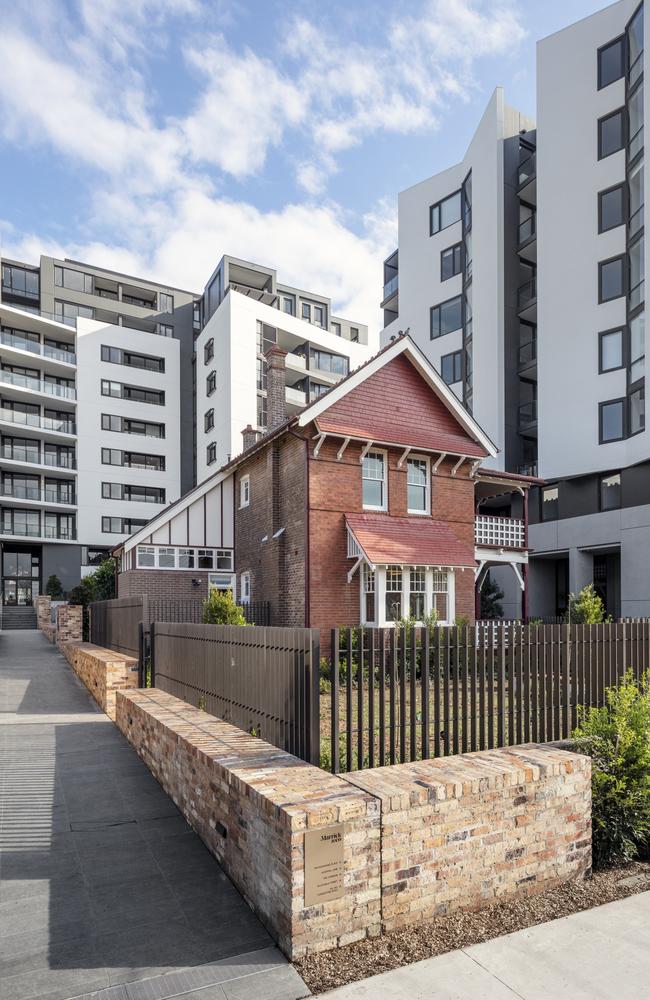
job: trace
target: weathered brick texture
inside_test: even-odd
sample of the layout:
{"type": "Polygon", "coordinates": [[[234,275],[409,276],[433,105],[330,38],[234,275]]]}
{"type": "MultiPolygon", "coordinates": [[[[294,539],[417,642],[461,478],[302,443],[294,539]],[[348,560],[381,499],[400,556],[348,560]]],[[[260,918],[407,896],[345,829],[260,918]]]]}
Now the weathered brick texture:
{"type": "Polygon", "coordinates": [[[65,644],[60,643],[60,649],[82,682],[104,712],[114,721],[116,717],[116,691],[124,689],[137,688],[139,676],[138,661],[132,657],[95,646],[90,643],[72,641],[65,644]]]}
{"type": "Polygon", "coordinates": [[[461,909],[478,909],[500,899],[525,897],[560,884],[587,872],[591,865],[591,759],[552,748],[531,745],[356,772],[345,776],[351,784],[379,798],[382,811],[382,928],[386,931],[461,909]]]}
{"type": "Polygon", "coordinates": [[[117,724],[269,930],[290,959],[378,934],[380,925],[380,824],[378,800],[365,792],[167,694],[156,690],[117,693],[117,724]],[[345,822],[344,897],[307,908],[304,904],[304,830],[326,827],[339,822],[345,822]]]}
{"type": "Polygon", "coordinates": [[[118,597],[133,597],[145,594],[151,599],[164,599],[205,600],[208,596],[208,571],[136,569],[123,571],[118,574],[118,597]],[[194,586],[193,580],[197,580],[200,586],[194,586]]]}
{"type": "Polygon", "coordinates": [[[51,598],[47,595],[39,595],[34,602],[37,620],[37,627],[42,630],[46,627],[48,628],[52,625],[51,616],[51,598]]]}
{"type": "Polygon", "coordinates": [[[74,605],[59,605],[56,612],[57,632],[56,640],[58,644],[63,645],[70,642],[80,642],[83,638],[83,607],[74,605]]]}

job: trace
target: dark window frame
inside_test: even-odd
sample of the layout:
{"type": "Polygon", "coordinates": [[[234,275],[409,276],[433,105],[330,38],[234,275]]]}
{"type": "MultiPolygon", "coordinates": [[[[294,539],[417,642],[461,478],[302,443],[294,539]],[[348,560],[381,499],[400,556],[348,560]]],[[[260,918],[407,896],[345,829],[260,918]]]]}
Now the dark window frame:
{"type": "Polygon", "coordinates": [[[620,79],[624,79],[626,75],[626,34],[624,33],[599,47],[597,51],[597,88],[599,91],[609,86],[620,79]],[[601,60],[601,53],[616,45],[620,46],[620,52],[621,70],[620,75],[610,80],[606,83],[602,83],[601,60]]]}
{"type": "Polygon", "coordinates": [[[599,512],[614,510],[618,510],[622,508],[622,476],[620,471],[616,472],[610,472],[605,475],[601,474],[597,477],[598,499],[598,508],[599,512]],[[611,506],[603,506],[603,484],[606,479],[617,474],[620,480],[619,485],[619,493],[618,504],[611,506]]]}
{"type": "Polygon", "coordinates": [[[206,465],[213,465],[216,461],[216,442],[211,442],[207,445],[206,452],[206,465]]]}
{"type": "Polygon", "coordinates": [[[429,232],[430,236],[436,235],[462,220],[462,189],[460,188],[440,199],[429,207],[429,232]],[[444,226],[434,229],[433,226],[433,220],[434,210],[438,209],[446,202],[457,196],[460,196],[460,213],[458,218],[444,226]]]}
{"type": "Polygon", "coordinates": [[[598,404],[598,429],[599,445],[614,443],[626,439],[626,403],[627,397],[623,396],[601,401],[598,404]],[[615,404],[620,404],[622,412],[622,419],[621,423],[622,429],[621,437],[603,439],[603,413],[604,407],[615,404]]]}
{"type": "Polygon", "coordinates": [[[617,254],[604,260],[598,261],[598,304],[603,304],[626,296],[629,282],[628,277],[627,253],[617,254]],[[620,292],[607,298],[603,298],[602,285],[603,268],[608,265],[619,261],[622,263],[622,287],[620,292]]]}
{"type": "Polygon", "coordinates": [[[440,279],[441,283],[461,274],[463,270],[463,242],[460,241],[440,251],[440,279]],[[445,254],[453,253],[453,267],[456,267],[456,251],[458,251],[458,257],[459,263],[458,270],[453,270],[452,274],[445,277],[443,273],[443,258],[445,254]]]}
{"type": "Polygon", "coordinates": [[[206,378],[206,394],[209,398],[216,390],[216,370],[213,369],[206,378]]]}
{"type": "Polygon", "coordinates": [[[598,374],[605,374],[623,369],[627,366],[626,347],[626,329],[624,325],[607,329],[599,332],[598,336],[599,340],[598,345],[598,374]],[[621,363],[615,367],[605,369],[603,366],[603,338],[614,333],[621,333],[621,363]]]}
{"type": "Polygon", "coordinates": [[[632,421],[631,417],[632,403],[632,397],[641,393],[645,403],[645,384],[644,379],[640,379],[632,391],[628,391],[627,400],[627,407],[624,413],[624,420],[627,420],[626,437],[629,438],[636,436],[640,433],[644,432],[646,428],[645,419],[645,405],[643,412],[643,425],[636,430],[632,431],[632,421]]]}
{"type": "Polygon", "coordinates": [[[540,508],[539,515],[541,523],[546,523],[558,520],[560,519],[560,513],[559,509],[560,501],[560,483],[551,483],[539,488],[539,500],[540,508]],[[555,502],[557,506],[554,509],[554,513],[552,517],[544,517],[544,492],[551,489],[557,489],[558,494],[557,499],[555,502]]]}
{"type": "Polygon", "coordinates": [[[597,125],[598,160],[604,159],[620,151],[625,150],[627,143],[627,109],[624,105],[598,118],[597,125]],[[602,124],[617,115],[621,117],[622,126],[621,131],[622,137],[620,146],[608,153],[603,153],[601,128],[602,124]]]}
{"type": "Polygon", "coordinates": [[[210,430],[214,428],[214,408],[210,408],[205,412],[204,417],[204,432],[208,432],[210,430]]]}
{"type": "Polygon", "coordinates": [[[628,201],[627,182],[620,182],[598,192],[598,233],[601,234],[612,230],[626,224],[627,220],[629,206],[628,201]],[[622,216],[621,221],[612,226],[603,227],[602,216],[602,201],[603,197],[617,190],[622,191],[622,216]]]}
{"type": "Polygon", "coordinates": [[[462,330],[464,323],[464,294],[452,296],[451,297],[430,307],[430,340],[436,340],[455,332],[462,330]],[[459,326],[453,330],[446,333],[439,333],[433,336],[433,316],[435,310],[440,310],[445,306],[460,299],[461,315],[461,322],[459,326]]]}
{"type": "Polygon", "coordinates": [[[448,354],[441,356],[440,363],[440,370],[441,376],[446,385],[449,386],[453,385],[460,381],[463,381],[463,348],[448,353],[448,354]],[[443,375],[444,367],[444,362],[449,358],[453,359],[452,362],[455,375],[456,367],[456,359],[459,358],[460,362],[460,375],[458,379],[455,379],[451,382],[447,382],[443,375]]]}
{"type": "Polygon", "coordinates": [[[212,360],[214,356],[214,338],[210,337],[206,342],[204,346],[204,364],[208,364],[212,360]]]}

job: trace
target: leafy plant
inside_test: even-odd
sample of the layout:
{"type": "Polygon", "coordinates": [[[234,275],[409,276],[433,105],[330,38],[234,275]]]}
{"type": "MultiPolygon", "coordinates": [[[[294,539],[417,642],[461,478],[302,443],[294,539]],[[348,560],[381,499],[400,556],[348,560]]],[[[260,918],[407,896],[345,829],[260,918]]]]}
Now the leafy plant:
{"type": "Polygon", "coordinates": [[[208,598],[203,602],[203,622],[209,624],[234,625],[244,626],[248,624],[245,618],[242,608],[236,604],[231,590],[221,591],[211,586],[208,598]]]}
{"type": "Polygon", "coordinates": [[[64,593],[61,581],[56,574],[51,574],[47,581],[45,589],[45,593],[53,600],[62,600],[64,596],[64,593]]]}
{"type": "Polygon", "coordinates": [[[109,557],[101,562],[101,564],[89,575],[93,582],[94,592],[94,600],[108,600],[116,597],[116,569],[115,560],[109,557]]]}
{"type": "Polygon", "coordinates": [[[577,594],[571,593],[569,597],[569,605],[567,611],[567,622],[575,624],[596,624],[606,621],[605,609],[602,601],[592,582],[586,586],[577,594]]]}
{"type": "Polygon", "coordinates": [[[494,582],[488,573],[487,577],[480,591],[480,607],[481,619],[498,619],[503,617],[503,607],[501,603],[504,597],[504,593],[500,588],[496,582],[494,582]]]}
{"type": "Polygon", "coordinates": [[[603,708],[579,708],[579,724],[573,735],[578,750],[592,757],[592,827],[594,868],[631,860],[648,852],[650,844],[650,687],[647,676],[637,683],[629,672],[620,686],[606,689],[606,703],[603,708]]]}

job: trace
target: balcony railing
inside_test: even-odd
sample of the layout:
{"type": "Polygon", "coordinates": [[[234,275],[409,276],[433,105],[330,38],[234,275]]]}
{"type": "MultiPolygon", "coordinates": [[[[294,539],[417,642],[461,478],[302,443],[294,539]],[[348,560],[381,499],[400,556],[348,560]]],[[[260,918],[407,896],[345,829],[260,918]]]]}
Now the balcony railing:
{"type": "Polygon", "coordinates": [[[399,275],[397,274],[384,284],[383,293],[383,298],[384,300],[391,296],[398,290],[399,280],[399,275]]]}
{"type": "Polygon", "coordinates": [[[519,466],[517,469],[518,474],[526,476],[537,477],[538,475],[538,467],[537,462],[519,466]]]}
{"type": "Polygon", "coordinates": [[[518,411],[518,423],[519,429],[530,425],[536,423],[537,419],[537,400],[533,400],[520,405],[518,411]]]}
{"type": "Polygon", "coordinates": [[[61,419],[43,416],[42,418],[37,414],[4,408],[0,408],[0,421],[8,422],[19,425],[37,429],[53,431],[72,435],[76,434],[76,423],[61,419]]]}
{"type": "Polygon", "coordinates": [[[521,311],[533,303],[537,298],[536,278],[533,278],[526,282],[519,287],[517,296],[518,304],[518,309],[521,311]]]}
{"type": "Polygon", "coordinates": [[[42,455],[24,451],[18,451],[4,444],[0,450],[0,457],[9,460],[28,464],[41,465],[55,468],[68,469],[76,469],[76,459],[72,456],[56,455],[45,453],[42,455]]]}
{"type": "Polygon", "coordinates": [[[66,497],[59,495],[57,491],[51,488],[40,489],[39,487],[12,485],[4,484],[2,495],[7,498],[47,503],[60,504],[71,506],[76,506],[76,499],[72,493],[66,497]]]}
{"type": "Polygon", "coordinates": [[[35,355],[67,363],[72,365],[76,364],[76,356],[74,352],[52,347],[51,345],[42,344],[38,341],[12,334],[3,331],[0,335],[0,344],[20,350],[27,351],[35,355]]]}
{"type": "Polygon", "coordinates": [[[523,520],[514,518],[483,515],[477,515],[475,522],[475,545],[501,548],[522,549],[526,548],[525,531],[525,525],[523,520]]]}
{"type": "Polygon", "coordinates": [[[518,246],[521,246],[532,238],[536,233],[536,215],[534,214],[519,223],[518,228],[518,246]]]}
{"type": "Polygon", "coordinates": [[[40,526],[31,524],[20,524],[16,525],[0,524],[0,535],[6,535],[18,537],[41,538],[71,541],[76,539],[76,529],[65,530],[61,530],[46,524],[42,530],[40,526]]]}
{"type": "Polygon", "coordinates": [[[536,153],[532,153],[519,165],[518,172],[518,187],[520,188],[531,181],[536,175],[536,153]]]}
{"type": "Polygon", "coordinates": [[[520,368],[525,368],[536,362],[536,340],[533,340],[519,345],[518,362],[520,368]]]}
{"type": "Polygon", "coordinates": [[[58,397],[71,400],[76,400],[76,389],[71,387],[64,386],[16,373],[0,370],[0,383],[7,384],[58,397]]]}

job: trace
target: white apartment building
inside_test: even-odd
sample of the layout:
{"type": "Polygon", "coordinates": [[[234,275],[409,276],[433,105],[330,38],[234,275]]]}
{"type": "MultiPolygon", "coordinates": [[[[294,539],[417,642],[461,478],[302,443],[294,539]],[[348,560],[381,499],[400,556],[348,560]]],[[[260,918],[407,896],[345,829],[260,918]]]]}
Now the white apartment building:
{"type": "Polygon", "coordinates": [[[254,432],[263,432],[267,426],[265,353],[272,344],[279,344],[286,352],[286,390],[287,412],[291,415],[326,391],[366,360],[378,347],[378,335],[369,335],[367,326],[333,315],[329,298],[277,283],[276,271],[224,256],[207,285],[203,300],[204,326],[196,342],[196,476],[197,484],[243,450],[242,432],[249,424],[254,432]]]}
{"type": "MultiPolygon", "coordinates": [[[[537,474],[547,482],[530,498],[530,615],[556,615],[564,612],[568,595],[593,580],[613,615],[650,614],[650,449],[645,426],[644,215],[644,18],[639,0],[620,1],[538,43],[536,125],[505,106],[501,89],[494,93],[463,162],[399,194],[399,249],[384,263],[384,343],[395,331],[407,329],[502,450],[498,460],[509,471],[537,474]]],[[[506,616],[519,612],[518,596],[503,577],[506,616]]]]}

